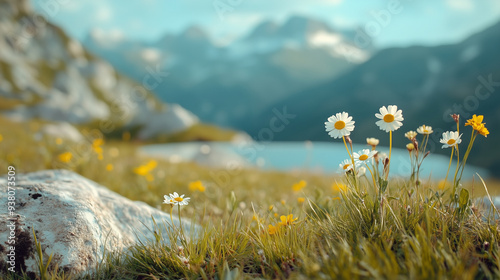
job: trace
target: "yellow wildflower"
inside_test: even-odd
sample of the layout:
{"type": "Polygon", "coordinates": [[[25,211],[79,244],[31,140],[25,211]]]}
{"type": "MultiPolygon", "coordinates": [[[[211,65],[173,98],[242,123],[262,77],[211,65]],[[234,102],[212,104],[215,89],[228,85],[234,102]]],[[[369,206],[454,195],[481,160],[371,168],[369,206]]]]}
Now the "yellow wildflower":
{"type": "Polygon", "coordinates": [[[291,214],[287,216],[283,216],[283,214],[280,218],[281,222],[279,222],[279,225],[284,226],[290,225],[294,224],[297,219],[298,221],[298,218],[293,219],[293,214],[291,214]]]}
{"type": "Polygon", "coordinates": [[[296,200],[298,200],[298,204],[299,202],[300,204],[305,202],[305,198],[304,197],[300,197],[296,200]]]}
{"type": "Polygon", "coordinates": [[[145,177],[148,182],[150,182],[154,180],[154,177],[149,173],[157,166],[157,162],[154,160],[149,161],[146,165],[142,165],[134,169],[133,172],[138,175],[145,177]]]}
{"type": "Polygon", "coordinates": [[[347,191],[347,185],[340,183],[339,183],[336,182],[332,184],[332,189],[334,192],[338,192],[343,191],[343,192],[347,191]]]}
{"type": "Polygon", "coordinates": [[[297,183],[295,183],[292,187],[292,188],[294,192],[298,192],[300,191],[307,186],[307,182],[303,180],[302,180],[297,183]]]}
{"type": "Polygon", "coordinates": [[[196,181],[189,183],[189,190],[194,192],[195,191],[204,192],[206,188],[205,187],[202,182],[198,180],[199,181],[196,181]]]}
{"type": "Polygon", "coordinates": [[[441,180],[438,184],[438,189],[440,190],[444,190],[446,185],[446,181],[445,180],[441,180]]]}
{"type": "Polygon", "coordinates": [[[146,165],[150,170],[152,170],[157,167],[157,161],[153,160],[149,161],[146,165]]]}
{"type": "Polygon", "coordinates": [[[104,144],[104,140],[102,138],[98,138],[94,140],[92,144],[92,148],[97,155],[99,160],[103,160],[103,150],[101,146],[104,144]]]}
{"type": "Polygon", "coordinates": [[[480,126],[478,132],[485,137],[487,137],[487,136],[489,133],[488,129],[484,126],[484,124],[480,126]]]}
{"type": "Polygon", "coordinates": [[[482,115],[477,116],[475,113],[472,118],[472,119],[467,120],[467,121],[465,124],[465,126],[469,126],[468,125],[472,126],[474,130],[479,130],[479,128],[482,124],[484,127],[484,123],[482,123],[484,118],[484,116],[482,115]]]}
{"type": "Polygon", "coordinates": [[[472,118],[472,119],[467,120],[466,124],[464,125],[466,126],[471,125],[474,130],[478,131],[478,133],[486,137],[489,133],[488,129],[485,127],[485,123],[483,123],[484,116],[482,115],[477,116],[477,115],[474,114],[472,118]]]}
{"type": "Polygon", "coordinates": [[[112,171],[114,168],[113,164],[107,164],[106,169],[108,171],[112,171]]]}
{"type": "Polygon", "coordinates": [[[270,224],[269,223],[268,233],[271,235],[273,235],[277,233],[279,229],[279,225],[275,226],[274,226],[270,224]]]}
{"type": "Polygon", "coordinates": [[[73,156],[71,152],[67,152],[60,154],[58,157],[61,162],[65,163],[69,163],[71,160],[73,156]]]}

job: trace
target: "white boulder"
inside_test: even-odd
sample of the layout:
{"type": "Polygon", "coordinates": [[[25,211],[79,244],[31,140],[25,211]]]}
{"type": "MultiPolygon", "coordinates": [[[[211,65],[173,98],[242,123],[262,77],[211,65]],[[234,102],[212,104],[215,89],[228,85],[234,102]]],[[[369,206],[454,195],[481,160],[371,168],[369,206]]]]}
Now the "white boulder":
{"type": "MultiPolygon", "coordinates": [[[[170,215],[141,202],[129,200],[73,172],[62,170],[50,170],[16,176],[15,196],[15,210],[11,216],[7,211],[0,211],[0,268],[6,259],[10,249],[7,241],[11,231],[8,226],[11,218],[16,218],[14,232],[17,237],[15,263],[17,273],[22,269],[30,273],[38,272],[33,235],[33,228],[45,254],[53,254],[53,262],[57,262],[61,269],[75,273],[92,271],[102,260],[105,252],[120,251],[140,241],[144,242],[155,240],[153,219],[158,224],[163,236],[167,235],[165,228],[171,225],[170,215]]],[[[0,179],[0,205],[7,207],[8,198],[7,185],[7,178],[0,179]]],[[[197,226],[183,220],[184,230],[188,236],[193,236],[197,226]]],[[[179,228],[179,220],[174,218],[174,226],[179,228]]],[[[164,199],[159,197],[159,202],[164,199]]]]}
{"type": "Polygon", "coordinates": [[[41,130],[42,134],[56,138],[66,139],[75,142],[79,142],[84,141],[84,137],[83,136],[75,127],[70,124],[66,122],[61,122],[59,123],[47,124],[43,126],[41,130]]]}

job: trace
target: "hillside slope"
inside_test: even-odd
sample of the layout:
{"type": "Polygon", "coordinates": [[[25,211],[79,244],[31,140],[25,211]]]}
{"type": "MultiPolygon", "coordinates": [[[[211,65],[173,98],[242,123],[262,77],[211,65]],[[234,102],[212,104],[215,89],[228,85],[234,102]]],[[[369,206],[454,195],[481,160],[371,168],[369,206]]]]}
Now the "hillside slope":
{"type": "Polygon", "coordinates": [[[136,131],[139,138],[146,139],[162,134],[170,134],[184,131],[198,122],[198,118],[190,112],[178,105],[161,103],[149,90],[156,84],[161,83],[164,73],[154,73],[144,77],[143,84],[139,84],[118,74],[110,64],[92,55],[78,42],[70,38],[58,27],[48,22],[33,12],[27,0],[0,0],[0,111],[9,117],[20,120],[39,118],[51,121],[66,121],[76,124],[95,124],[105,133],[127,129],[136,131]]]}

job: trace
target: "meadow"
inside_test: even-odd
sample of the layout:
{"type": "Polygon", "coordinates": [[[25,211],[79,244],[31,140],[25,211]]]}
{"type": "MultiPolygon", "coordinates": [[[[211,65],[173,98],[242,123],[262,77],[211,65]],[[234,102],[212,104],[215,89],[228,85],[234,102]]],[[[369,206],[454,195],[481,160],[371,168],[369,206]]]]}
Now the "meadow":
{"type": "MultiPolygon", "coordinates": [[[[40,279],[302,279],[489,279],[500,277],[500,234],[496,216],[498,211],[480,198],[500,194],[498,183],[492,180],[484,182],[478,177],[461,179],[459,166],[442,166],[450,171],[446,181],[437,182],[418,176],[420,167],[425,165],[426,150],[425,144],[432,127],[421,126],[416,132],[397,131],[402,120],[396,107],[380,109],[378,126],[391,137],[407,137],[409,155],[412,159],[414,173],[408,178],[390,178],[390,156],[376,153],[378,140],[369,138],[366,145],[352,144],[349,137],[354,128],[354,120],[344,112],[330,117],[325,125],[333,141],[343,141],[346,148],[346,161],[340,163],[339,174],[316,174],[299,171],[286,173],[248,169],[226,171],[200,166],[194,163],[174,163],[141,155],[137,149],[143,144],[130,140],[130,133],[109,139],[90,129],[85,135],[93,135],[84,143],[73,143],[56,137],[44,135],[34,137],[43,123],[39,121],[16,123],[0,117],[0,171],[6,174],[8,165],[14,165],[19,173],[58,168],[70,169],[130,199],[143,201],[154,207],[200,224],[202,229],[197,238],[187,238],[180,229],[172,229],[167,236],[161,236],[147,244],[138,244],[122,254],[110,253],[92,275],[80,276],[66,274],[48,261],[50,252],[40,252],[40,279]],[[187,205],[177,206],[182,200],[169,195],[175,192],[190,198],[187,205]],[[181,240],[166,247],[160,240],[181,240]]],[[[457,158],[464,165],[469,153],[473,153],[473,143],[461,143],[459,131],[472,134],[473,141],[487,135],[482,116],[476,116],[466,125],[457,117],[457,133],[443,134],[443,143],[450,151],[450,158],[457,158]]],[[[7,279],[28,279],[26,275],[7,275],[7,279]]]]}

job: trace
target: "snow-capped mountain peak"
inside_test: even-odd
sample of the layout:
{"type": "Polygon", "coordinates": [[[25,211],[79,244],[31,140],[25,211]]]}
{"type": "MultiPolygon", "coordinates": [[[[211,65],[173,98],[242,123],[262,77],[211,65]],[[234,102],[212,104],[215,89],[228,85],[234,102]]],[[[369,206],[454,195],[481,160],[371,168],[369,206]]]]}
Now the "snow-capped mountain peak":
{"type": "Polygon", "coordinates": [[[303,16],[293,16],[281,24],[268,20],[262,22],[255,27],[248,35],[231,46],[231,53],[240,56],[255,53],[268,53],[277,51],[281,49],[301,49],[308,50],[321,49],[335,57],[348,56],[348,61],[356,63],[360,63],[368,59],[370,55],[369,51],[356,47],[354,43],[344,36],[343,33],[335,30],[326,23],[321,21],[303,16]]]}

